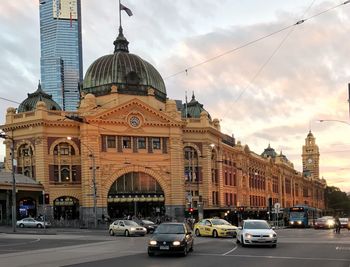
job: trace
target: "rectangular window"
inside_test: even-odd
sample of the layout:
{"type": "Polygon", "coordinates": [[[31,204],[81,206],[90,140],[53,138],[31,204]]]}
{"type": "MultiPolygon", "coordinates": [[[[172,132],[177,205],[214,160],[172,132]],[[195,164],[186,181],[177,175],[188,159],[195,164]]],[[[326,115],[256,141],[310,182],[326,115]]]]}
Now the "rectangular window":
{"type": "Polygon", "coordinates": [[[152,148],[155,149],[159,149],[157,150],[161,149],[161,142],[160,138],[152,138],[152,148]]]}
{"type": "Polygon", "coordinates": [[[107,136],[107,148],[116,148],[116,137],[114,136],[107,136]]]}
{"type": "Polygon", "coordinates": [[[138,145],[138,149],[146,149],[146,138],[144,137],[138,137],[137,139],[138,145]]]}
{"type": "Polygon", "coordinates": [[[69,155],[69,148],[67,147],[60,147],[60,155],[69,155]]]}
{"type": "Polygon", "coordinates": [[[123,136],[122,141],[123,148],[130,149],[131,147],[131,137],[124,137],[123,136]]]}

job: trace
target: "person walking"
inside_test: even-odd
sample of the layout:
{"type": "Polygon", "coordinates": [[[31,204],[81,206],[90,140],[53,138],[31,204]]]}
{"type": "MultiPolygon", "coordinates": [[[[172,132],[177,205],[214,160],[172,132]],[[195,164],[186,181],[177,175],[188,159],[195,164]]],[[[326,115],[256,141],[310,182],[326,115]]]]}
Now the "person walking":
{"type": "Polygon", "coordinates": [[[335,233],[340,234],[341,224],[338,216],[336,216],[335,219],[335,233]]]}

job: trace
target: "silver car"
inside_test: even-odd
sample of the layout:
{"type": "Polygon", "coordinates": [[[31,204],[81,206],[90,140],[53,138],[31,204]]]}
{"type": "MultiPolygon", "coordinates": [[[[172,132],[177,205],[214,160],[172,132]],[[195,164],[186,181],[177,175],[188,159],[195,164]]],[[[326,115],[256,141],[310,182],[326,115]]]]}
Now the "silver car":
{"type": "Polygon", "coordinates": [[[49,227],[51,226],[50,222],[45,221],[45,225],[44,226],[44,221],[33,219],[35,218],[24,218],[20,220],[19,219],[16,223],[16,226],[22,228],[26,227],[37,228],[49,227]]]}
{"type": "Polygon", "coordinates": [[[242,226],[238,227],[237,232],[237,243],[241,243],[242,247],[249,245],[267,245],[275,248],[277,245],[277,234],[265,220],[244,220],[242,226]]]}
{"type": "Polygon", "coordinates": [[[138,235],[142,236],[146,235],[147,231],[147,229],[146,228],[141,226],[135,222],[131,220],[117,220],[110,224],[109,229],[109,233],[111,236],[116,235],[133,236],[138,235]]]}

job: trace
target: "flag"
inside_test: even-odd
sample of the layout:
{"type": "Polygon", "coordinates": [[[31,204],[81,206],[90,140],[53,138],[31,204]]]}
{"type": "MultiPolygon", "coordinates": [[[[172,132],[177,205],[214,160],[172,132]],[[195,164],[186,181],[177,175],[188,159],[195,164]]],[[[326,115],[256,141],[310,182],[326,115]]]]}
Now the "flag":
{"type": "Polygon", "coordinates": [[[123,10],[130,16],[134,15],[133,14],[131,10],[125,6],[121,4],[120,5],[120,10],[123,10]]]}

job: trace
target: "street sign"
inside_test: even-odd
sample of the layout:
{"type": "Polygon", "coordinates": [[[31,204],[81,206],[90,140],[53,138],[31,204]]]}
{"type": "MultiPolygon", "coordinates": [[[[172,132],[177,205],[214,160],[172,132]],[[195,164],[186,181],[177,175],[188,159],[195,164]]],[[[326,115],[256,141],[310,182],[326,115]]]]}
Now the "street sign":
{"type": "Polygon", "coordinates": [[[277,202],[277,203],[274,204],[275,212],[276,213],[280,213],[281,204],[277,202]]]}

